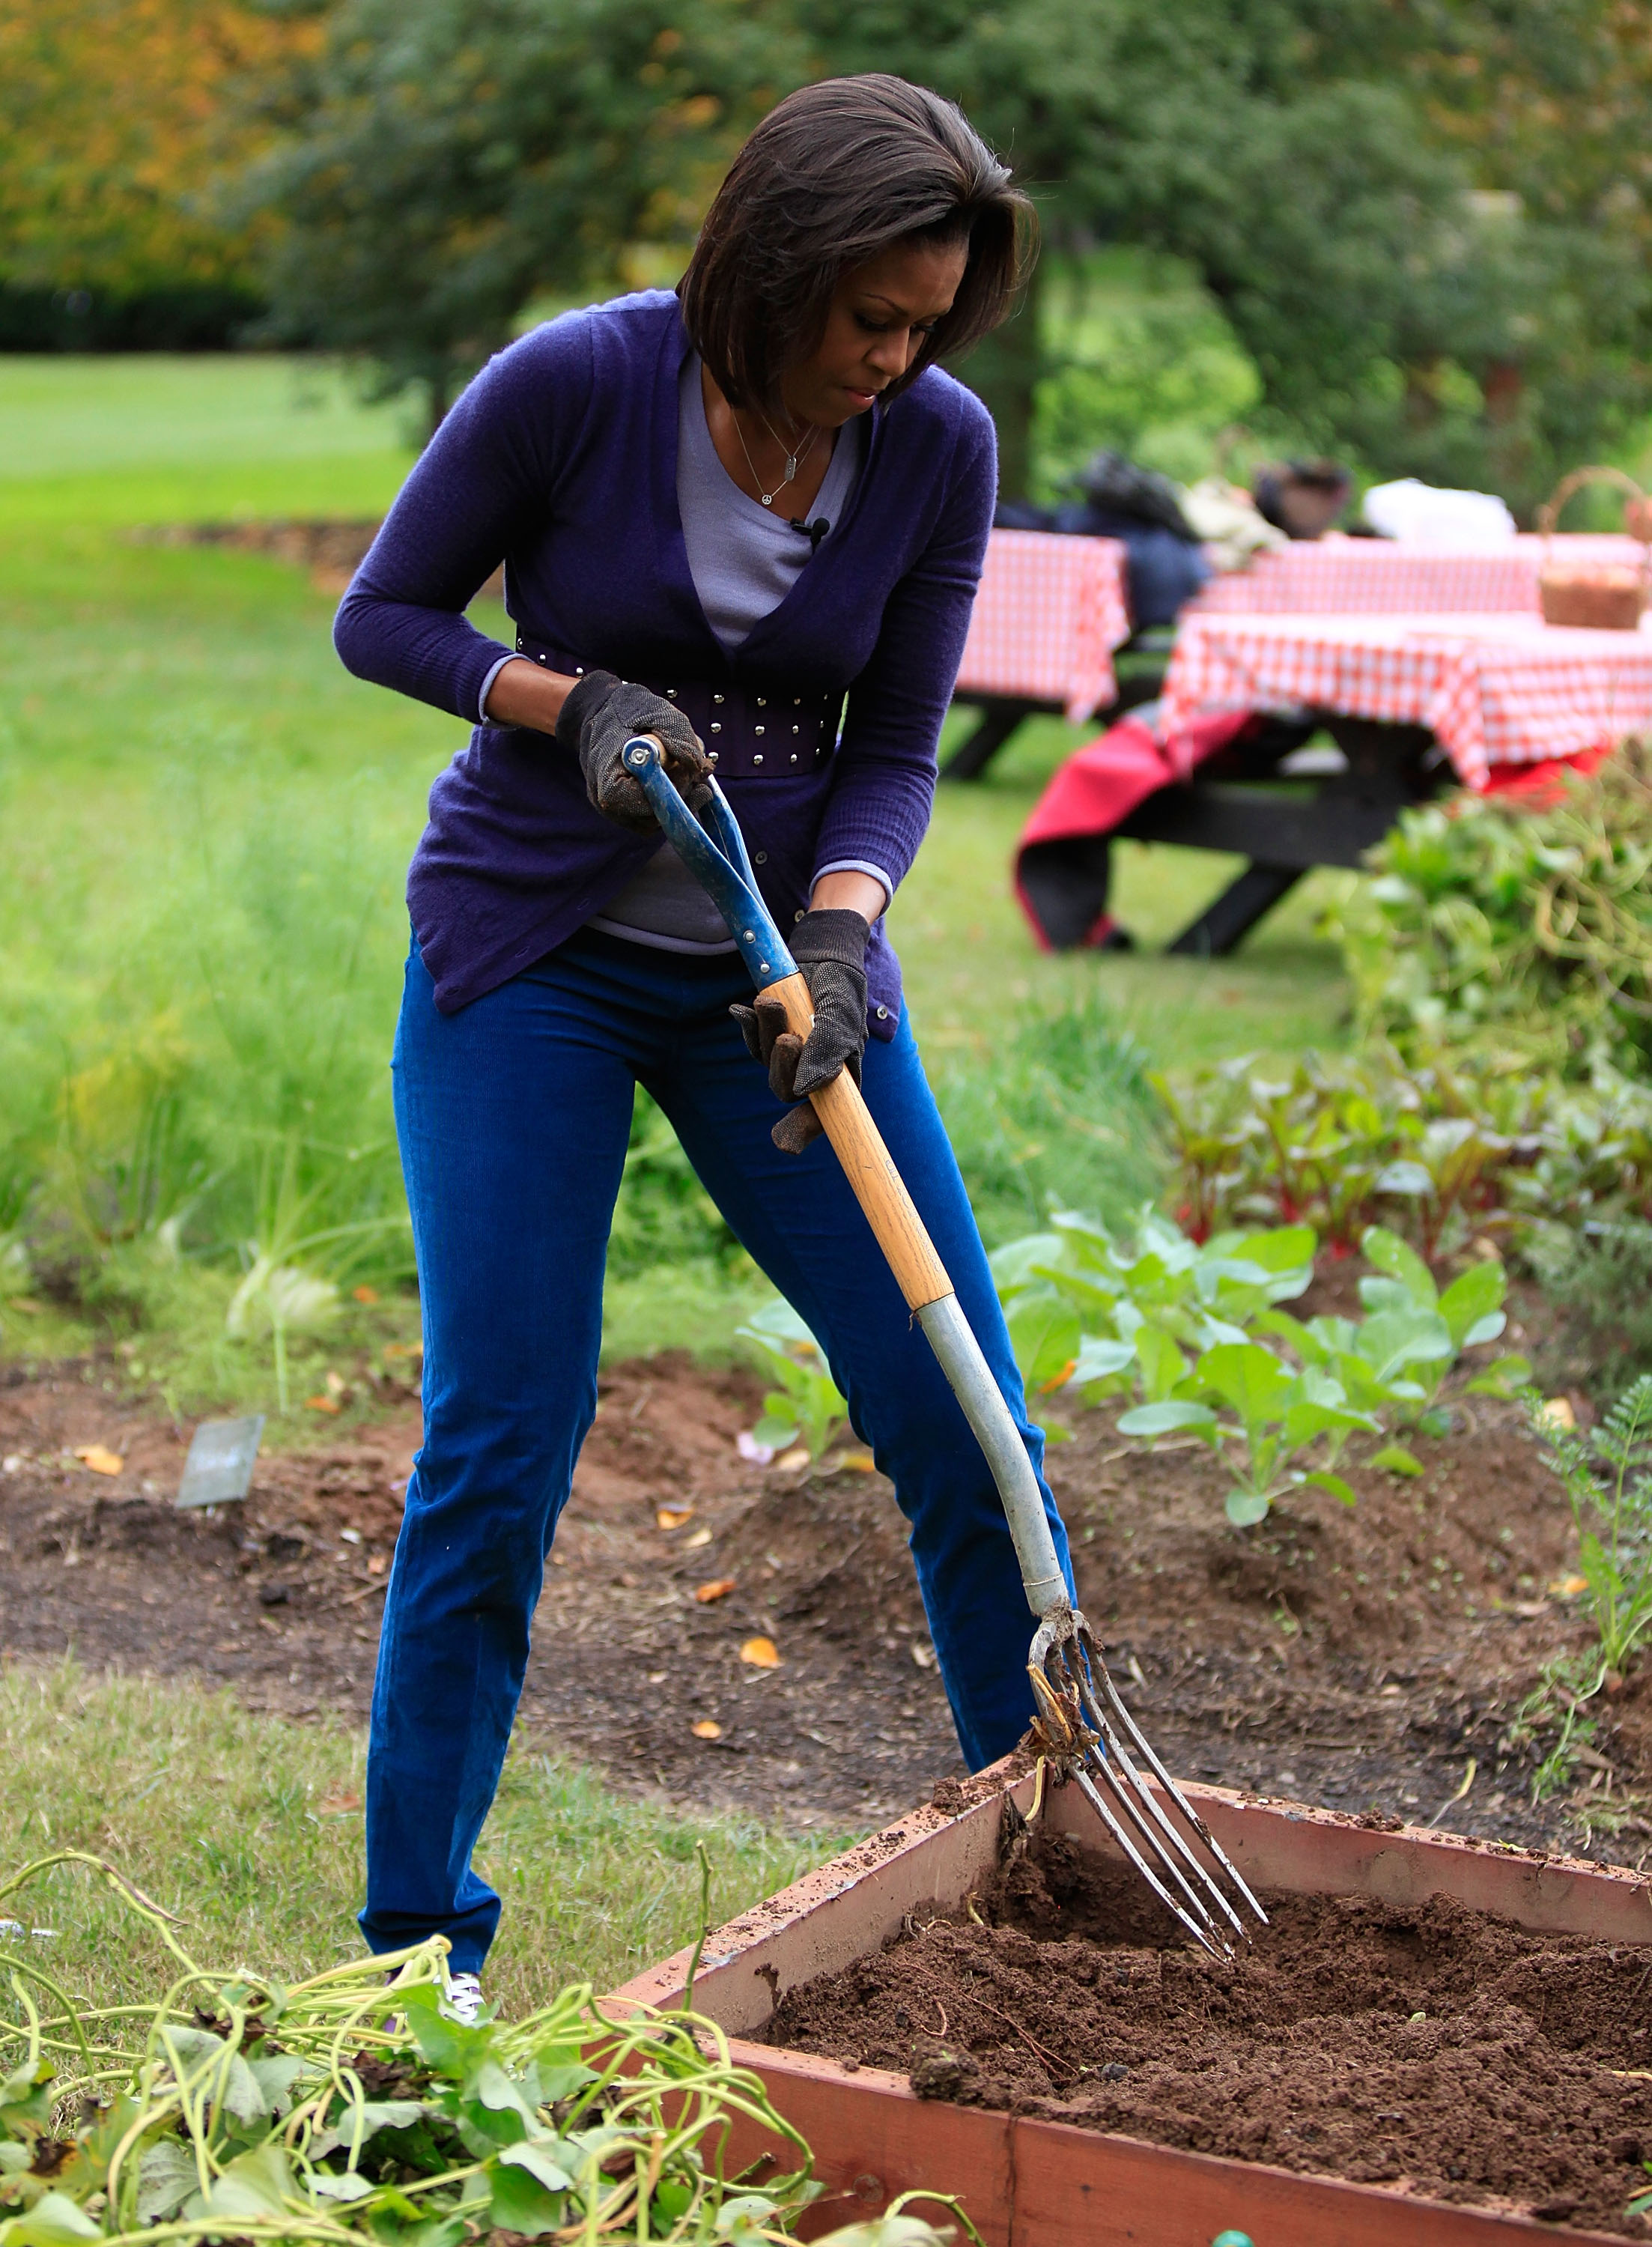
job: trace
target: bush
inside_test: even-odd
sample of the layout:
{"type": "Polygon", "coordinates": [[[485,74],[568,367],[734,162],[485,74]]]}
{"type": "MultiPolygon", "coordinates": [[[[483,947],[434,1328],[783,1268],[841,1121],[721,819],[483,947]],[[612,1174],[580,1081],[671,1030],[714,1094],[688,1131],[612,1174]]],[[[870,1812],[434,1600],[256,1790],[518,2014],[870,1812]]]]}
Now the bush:
{"type": "Polygon", "coordinates": [[[1407,811],[1369,858],[1376,878],[1362,886],[1344,920],[1344,953],[1364,1031],[1390,1038],[1408,1059],[1427,1058],[1439,1046],[1522,1055],[1573,1079],[1587,1079],[1603,1060],[1633,1077],[1652,1073],[1652,748],[1632,741],[1588,777],[1567,776],[1552,804],[1512,803],[1466,794],[1407,811]]]}

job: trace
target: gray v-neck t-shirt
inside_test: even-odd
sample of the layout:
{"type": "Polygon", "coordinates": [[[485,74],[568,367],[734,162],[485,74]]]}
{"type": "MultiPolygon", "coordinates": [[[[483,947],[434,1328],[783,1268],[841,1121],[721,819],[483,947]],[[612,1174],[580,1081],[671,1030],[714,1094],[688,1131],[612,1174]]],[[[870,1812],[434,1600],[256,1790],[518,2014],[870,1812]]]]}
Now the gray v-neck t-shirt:
{"type": "MultiPolygon", "coordinates": [[[[717,454],[706,417],[700,357],[690,352],[679,378],[677,497],[693,585],[711,627],[726,649],[734,650],[789,594],[813,551],[809,536],[792,528],[784,485],[767,509],[735,485],[717,454]]],[[[735,947],[714,905],[672,846],[665,844],[588,925],[656,948],[700,953],[731,953],[735,947]]],[[[861,469],[866,441],[866,416],[858,416],[840,429],[827,474],[808,516],[837,524],[861,469]]]]}

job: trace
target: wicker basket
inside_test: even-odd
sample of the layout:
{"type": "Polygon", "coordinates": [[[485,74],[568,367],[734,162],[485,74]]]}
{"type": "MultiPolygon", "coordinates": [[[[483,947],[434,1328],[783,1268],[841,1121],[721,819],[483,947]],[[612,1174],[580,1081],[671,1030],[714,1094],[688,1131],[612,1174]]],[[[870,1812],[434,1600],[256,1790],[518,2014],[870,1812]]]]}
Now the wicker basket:
{"type": "Polygon", "coordinates": [[[1614,630],[1636,630],[1648,604],[1652,578],[1652,502],[1628,474],[1608,466],[1581,467],[1564,478],[1538,514],[1537,527],[1545,541],[1539,584],[1541,610],[1546,625],[1614,630]],[[1625,493],[1625,529],[1642,542],[1642,558],[1639,567],[1608,563],[1560,565],[1553,559],[1551,542],[1564,504],[1580,488],[1592,482],[1607,482],[1625,493]]]}

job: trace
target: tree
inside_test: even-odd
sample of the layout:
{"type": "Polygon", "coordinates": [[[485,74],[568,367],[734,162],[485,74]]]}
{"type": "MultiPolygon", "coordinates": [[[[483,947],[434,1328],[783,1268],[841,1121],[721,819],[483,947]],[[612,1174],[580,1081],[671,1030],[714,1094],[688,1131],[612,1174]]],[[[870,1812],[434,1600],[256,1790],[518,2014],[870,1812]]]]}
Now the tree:
{"type": "MultiPolygon", "coordinates": [[[[955,96],[1038,195],[1053,245],[1122,240],[1177,253],[1199,273],[1258,367],[1266,419],[1309,441],[1353,447],[1376,466],[1495,479],[1527,504],[1556,457],[1609,431],[1642,394],[1630,345],[1644,283],[1612,244],[1544,209],[1511,216],[1475,193],[1494,184],[1468,134],[1450,132],[1427,61],[1447,10],[1476,20],[1481,0],[1016,0],[984,13],[966,0],[799,0],[805,27],[836,67],[901,69],[955,96]]],[[[1041,366],[1037,297],[969,370],[998,417],[1006,489],[1025,489],[1033,391],[1041,366]]],[[[1509,9],[1587,10],[1597,0],[1505,0],[1509,9]]]]}
{"type": "Polygon", "coordinates": [[[420,385],[433,427],[460,382],[510,337],[516,317],[535,297],[610,284],[638,245],[678,246],[684,259],[715,181],[751,124],[804,73],[802,48],[783,18],[755,0],[345,0],[327,18],[324,47],[273,92],[265,109],[282,137],[242,186],[243,207],[273,213],[282,225],[263,266],[280,329],[367,359],[378,368],[381,395],[420,385]]]}
{"type": "Polygon", "coordinates": [[[98,287],[129,296],[160,287],[244,281],[252,246],[245,230],[226,230],[211,206],[210,186],[236,125],[230,92],[242,77],[276,69],[316,36],[309,24],[280,20],[234,0],[0,0],[0,281],[26,287],[98,287]]]}

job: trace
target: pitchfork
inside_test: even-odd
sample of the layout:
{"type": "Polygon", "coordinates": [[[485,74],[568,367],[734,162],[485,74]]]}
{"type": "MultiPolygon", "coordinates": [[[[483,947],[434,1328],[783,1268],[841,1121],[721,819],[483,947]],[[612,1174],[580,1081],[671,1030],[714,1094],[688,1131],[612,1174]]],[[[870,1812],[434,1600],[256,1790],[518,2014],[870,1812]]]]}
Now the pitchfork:
{"type": "MultiPolygon", "coordinates": [[[[1091,1629],[1068,1597],[1037,1479],[1020,1432],[960,1308],[952,1284],[851,1076],[843,1070],[810,1096],[814,1108],[908,1303],[918,1318],[985,1453],[1005,1508],[1031,1611],[1040,1619],[1027,1662],[1036,1705],[1034,1738],[1059,1775],[1075,1779],[1128,1859],[1196,1942],[1218,1957],[1232,1953],[1226,1929],[1245,1939],[1248,1931],[1218,1877],[1224,1873],[1259,1923],[1267,1923],[1256,1898],[1143,1734],[1117,1693],[1091,1629]],[[1159,1783],[1148,1785],[1137,1759],[1159,1783]]],[[[659,743],[645,734],[627,741],[623,760],[644,789],[663,831],[718,906],[760,995],[783,1008],[788,1029],[806,1037],[814,1020],[808,987],[761,897],[737,821],[714,779],[699,817],[690,810],[665,768],[659,743]]]]}

